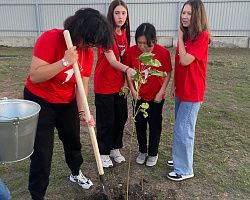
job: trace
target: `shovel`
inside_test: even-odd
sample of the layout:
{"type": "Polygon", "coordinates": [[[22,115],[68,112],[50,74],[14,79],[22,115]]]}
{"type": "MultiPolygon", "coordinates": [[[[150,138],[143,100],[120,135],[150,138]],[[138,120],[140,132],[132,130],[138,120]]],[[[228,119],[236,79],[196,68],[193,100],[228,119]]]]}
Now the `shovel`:
{"type": "MultiPolygon", "coordinates": [[[[91,141],[93,148],[97,166],[101,184],[102,184],[103,191],[107,199],[109,199],[110,195],[104,180],[104,172],[100,155],[95,132],[94,127],[88,124],[88,127],[90,135],[91,141]]],[[[86,118],[89,119],[91,118],[90,112],[86,96],[82,81],[79,69],[78,64],[76,61],[73,65],[73,68],[79,93],[80,97],[80,98],[83,102],[83,105],[86,118]]],[[[70,34],[68,30],[64,30],[63,35],[64,33],[64,38],[68,49],[73,47],[73,46],[70,34]]]]}

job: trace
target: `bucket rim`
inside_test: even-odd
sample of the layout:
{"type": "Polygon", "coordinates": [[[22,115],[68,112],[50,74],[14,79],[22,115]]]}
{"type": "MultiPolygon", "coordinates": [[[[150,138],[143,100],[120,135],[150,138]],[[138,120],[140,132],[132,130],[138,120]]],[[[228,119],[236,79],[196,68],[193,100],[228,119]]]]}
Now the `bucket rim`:
{"type": "MultiPolygon", "coordinates": [[[[33,101],[29,100],[21,99],[2,99],[4,100],[0,100],[0,104],[8,102],[11,103],[21,103],[23,102],[35,105],[37,106],[37,111],[35,112],[31,115],[26,116],[22,117],[14,117],[10,118],[2,119],[1,118],[0,123],[12,122],[14,119],[14,121],[19,120],[19,121],[27,119],[37,115],[40,111],[41,110],[41,106],[37,103],[33,101]]],[[[1,117],[3,118],[3,116],[1,117]]]]}

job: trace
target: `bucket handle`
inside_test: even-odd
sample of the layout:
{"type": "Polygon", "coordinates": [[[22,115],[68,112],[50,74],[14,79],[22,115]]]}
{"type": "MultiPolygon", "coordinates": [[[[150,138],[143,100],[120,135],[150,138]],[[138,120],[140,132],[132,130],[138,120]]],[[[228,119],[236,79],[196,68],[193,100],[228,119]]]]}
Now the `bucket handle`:
{"type": "Polygon", "coordinates": [[[1,116],[0,114],[0,118],[5,118],[10,120],[11,121],[12,119],[12,124],[14,125],[18,125],[20,121],[20,118],[19,117],[15,117],[9,118],[11,117],[1,116]]]}
{"type": "Polygon", "coordinates": [[[13,119],[12,123],[14,124],[12,125],[18,125],[20,121],[19,118],[20,117],[14,117],[16,118],[11,118],[13,119]]]}

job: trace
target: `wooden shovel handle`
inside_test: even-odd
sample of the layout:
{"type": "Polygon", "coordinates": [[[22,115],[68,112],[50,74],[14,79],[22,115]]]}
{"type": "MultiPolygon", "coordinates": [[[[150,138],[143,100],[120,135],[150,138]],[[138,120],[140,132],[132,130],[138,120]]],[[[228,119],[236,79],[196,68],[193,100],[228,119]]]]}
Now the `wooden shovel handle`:
{"type": "MultiPolygon", "coordinates": [[[[73,68],[80,97],[80,98],[83,102],[83,106],[86,118],[89,119],[91,118],[89,107],[87,99],[83,85],[77,61],[73,64],[73,68]]],[[[88,127],[92,144],[96,161],[97,166],[99,174],[99,175],[103,175],[104,173],[104,172],[100,155],[95,132],[94,127],[88,124],[88,127]]],[[[73,47],[73,46],[70,34],[68,30],[64,30],[63,34],[64,34],[65,41],[68,49],[73,47]]]]}

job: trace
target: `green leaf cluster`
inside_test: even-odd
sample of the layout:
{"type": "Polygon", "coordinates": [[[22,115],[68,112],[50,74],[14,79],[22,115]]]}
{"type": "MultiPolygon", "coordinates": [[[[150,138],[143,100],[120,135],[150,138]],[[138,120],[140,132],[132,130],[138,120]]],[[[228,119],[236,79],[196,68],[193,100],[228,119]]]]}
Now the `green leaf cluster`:
{"type": "Polygon", "coordinates": [[[161,66],[161,64],[157,59],[153,59],[153,57],[156,55],[150,52],[145,52],[141,54],[138,58],[138,60],[140,60],[147,68],[151,66],[157,67],[161,66]]]}
{"type": "Polygon", "coordinates": [[[148,116],[147,109],[149,108],[149,104],[147,103],[142,103],[140,106],[140,110],[143,114],[144,118],[147,118],[148,116]]]}
{"type": "Polygon", "coordinates": [[[123,86],[121,89],[121,91],[119,93],[120,96],[125,95],[126,91],[129,91],[130,94],[130,88],[127,86],[123,86]]]}

